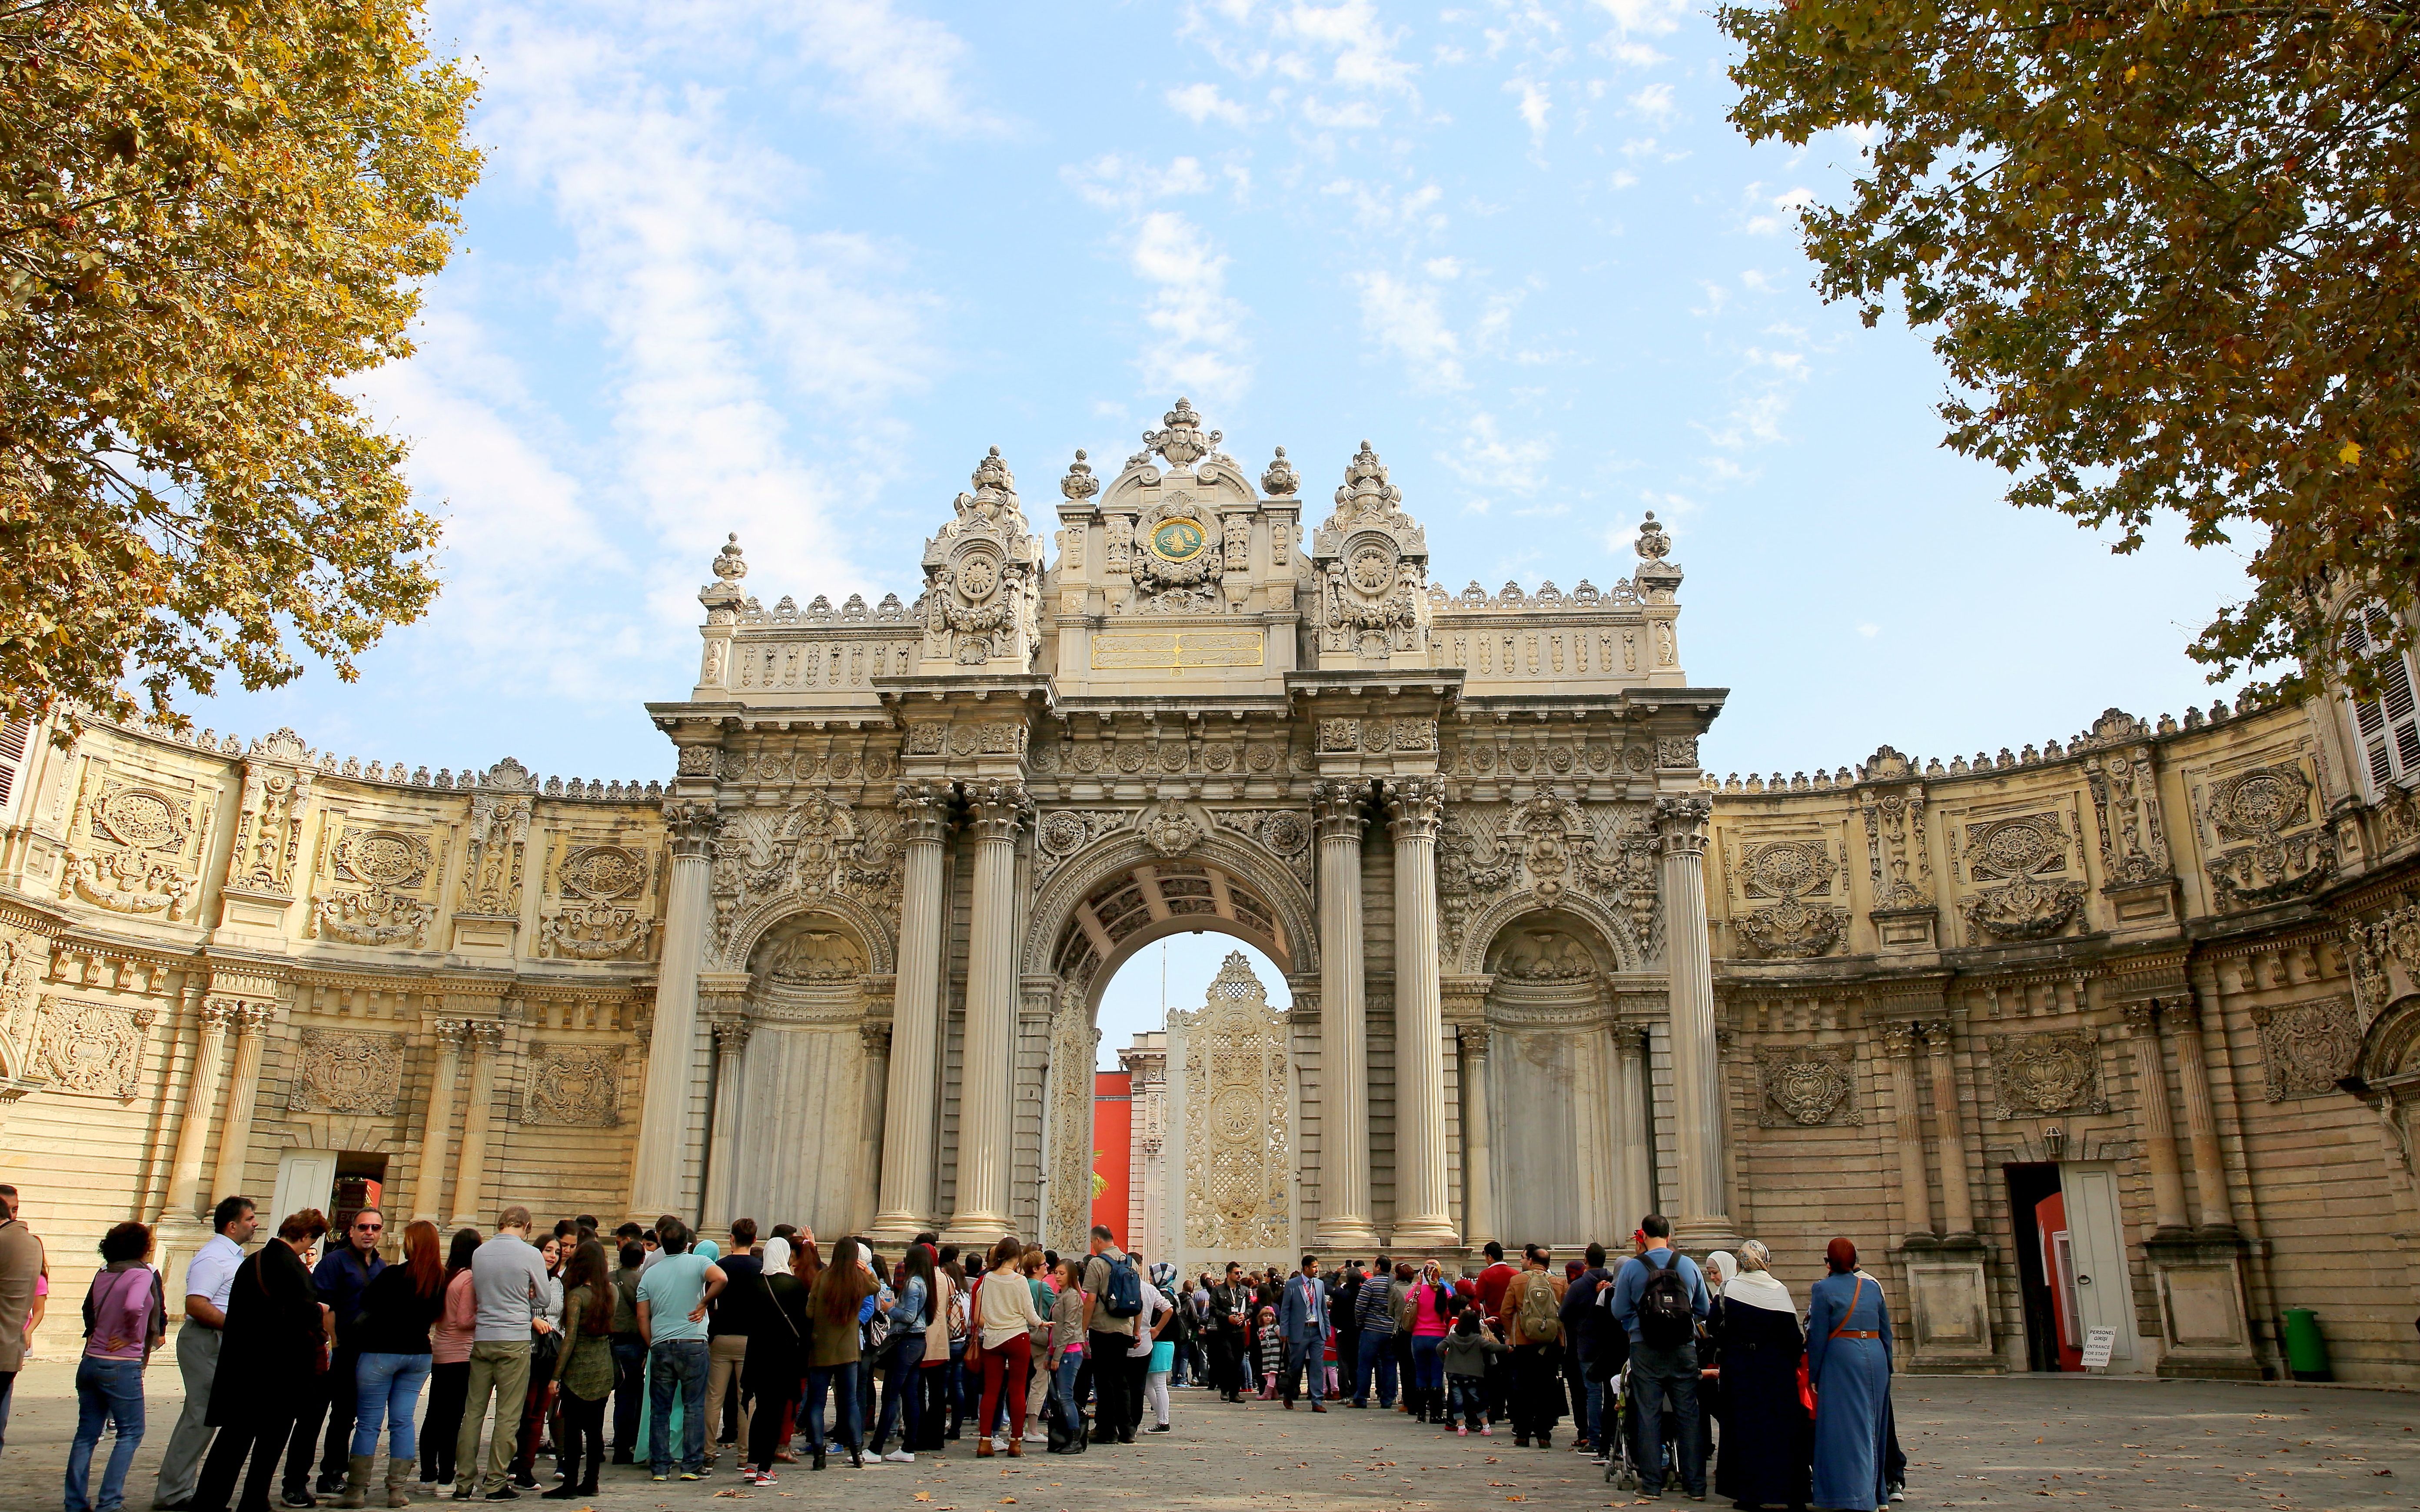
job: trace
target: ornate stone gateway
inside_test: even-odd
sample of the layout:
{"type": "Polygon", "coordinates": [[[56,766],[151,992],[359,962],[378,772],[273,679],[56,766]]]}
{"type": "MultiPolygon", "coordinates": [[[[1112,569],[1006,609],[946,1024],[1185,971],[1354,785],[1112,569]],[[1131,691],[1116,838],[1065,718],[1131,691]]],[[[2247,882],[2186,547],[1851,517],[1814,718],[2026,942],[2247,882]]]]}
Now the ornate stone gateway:
{"type": "Polygon", "coordinates": [[[1295,1090],[1290,1074],[1287,1025],[1283,1011],[1273,1011],[1243,951],[1233,951],[1209,987],[1202,1009],[1171,1012],[1167,1031],[1171,1233],[1135,1237],[1132,1242],[1153,1259],[1172,1258],[1185,1275],[1232,1259],[1282,1262],[1298,1255],[1293,1138],[1295,1090]]]}
{"type": "MultiPolygon", "coordinates": [[[[1570,1197],[1553,1236],[1615,1222],[1611,1178],[1571,1179],[1570,1156],[1645,1171],[1652,1100],[1614,1044],[1667,1019],[1670,1119],[1711,1129],[1720,1098],[1699,863],[1705,811],[1695,743],[1723,700],[1682,674],[1669,537],[1650,520],[1630,580],[1450,594],[1430,580],[1426,536],[1366,441],[1305,544],[1300,476],[1281,450],[1254,480],[1182,399],[1109,479],[1077,455],[1046,541],[995,448],[923,552],[923,594],[915,604],[754,599],[736,540],[715,561],[696,687],[651,712],[680,748],[663,949],[633,1207],[702,1210],[708,1223],[757,1209],[895,1242],[931,1226],[960,1243],[1015,1232],[1074,1247],[1088,1221],[1094,1017],[1108,980],[1135,950],[1173,932],[1219,931],[1259,947],[1287,974],[1295,1010],[1280,1020],[1249,973],[1221,975],[1218,999],[1176,1031],[1187,1255],[1280,1255],[1303,1245],[1455,1254],[1495,1228],[1495,1189],[1570,1197]],[[1580,1113],[1567,1138],[1544,1138],[1520,1105],[1534,1097],[1580,1113]],[[1614,1119],[1594,1106],[1619,1088],[1637,1117],[1614,1119]],[[1519,1053],[1487,1061],[1495,1034],[1519,1053]]],[[[1675,1212],[1699,1236],[1726,1236],[1718,1136],[1677,1139],[1675,1212]]]]}

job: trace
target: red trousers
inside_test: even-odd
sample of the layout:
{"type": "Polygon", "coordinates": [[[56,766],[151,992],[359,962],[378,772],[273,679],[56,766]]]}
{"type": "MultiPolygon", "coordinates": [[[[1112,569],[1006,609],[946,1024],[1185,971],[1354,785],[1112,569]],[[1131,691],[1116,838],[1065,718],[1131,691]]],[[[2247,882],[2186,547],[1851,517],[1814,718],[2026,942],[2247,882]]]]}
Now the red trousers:
{"type": "Polygon", "coordinates": [[[998,1347],[985,1347],[981,1357],[983,1386],[978,1421],[979,1429],[987,1431],[1005,1383],[1008,1404],[1007,1433],[1013,1440],[1022,1433],[1027,1383],[1030,1373],[1032,1342],[1029,1335],[1020,1332],[998,1347]]]}

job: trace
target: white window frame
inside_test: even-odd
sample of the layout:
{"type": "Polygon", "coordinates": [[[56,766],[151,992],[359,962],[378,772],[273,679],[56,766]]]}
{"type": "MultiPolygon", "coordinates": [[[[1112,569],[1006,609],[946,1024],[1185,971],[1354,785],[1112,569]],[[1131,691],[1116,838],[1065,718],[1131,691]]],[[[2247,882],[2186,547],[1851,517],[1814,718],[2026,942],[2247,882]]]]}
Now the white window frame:
{"type": "Polygon", "coordinates": [[[2365,791],[2374,798],[2393,786],[2420,787],[2420,671],[2410,649],[2383,656],[2370,648],[2391,633],[2392,622],[2382,605],[2358,605],[2347,620],[2345,645],[2350,655],[2371,658],[2377,665],[2381,687],[2379,696],[2364,700],[2347,693],[2344,702],[2355,761],[2365,791]]]}

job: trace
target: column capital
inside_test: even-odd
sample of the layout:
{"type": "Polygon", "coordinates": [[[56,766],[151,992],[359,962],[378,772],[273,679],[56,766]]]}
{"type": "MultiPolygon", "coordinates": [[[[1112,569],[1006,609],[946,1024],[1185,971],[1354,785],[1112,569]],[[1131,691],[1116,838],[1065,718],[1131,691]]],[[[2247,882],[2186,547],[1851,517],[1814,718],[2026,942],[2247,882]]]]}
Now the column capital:
{"type": "Polygon", "coordinates": [[[2156,999],[2129,1002],[2121,1005],[2122,1018],[2128,1033],[2132,1036],[2141,1038],[2156,1038],[2162,1006],[2156,999]]]}
{"type": "Polygon", "coordinates": [[[204,998],[197,1010],[199,1021],[204,1028],[223,1028],[237,1021],[248,1006],[242,999],[219,996],[204,998]]]}
{"type": "Polygon", "coordinates": [[[1916,1021],[1893,1020],[1878,1026],[1878,1031],[1886,1054],[1893,1057],[1913,1057],[1920,1041],[1920,1024],[1916,1021]]]}
{"type": "Polygon", "coordinates": [[[943,782],[919,780],[899,783],[895,792],[895,803],[902,820],[901,839],[908,843],[937,843],[944,839],[949,825],[951,795],[949,785],[943,782]]]}
{"type": "Polygon", "coordinates": [[[1434,838],[1442,821],[1445,786],[1439,779],[1416,777],[1388,779],[1384,783],[1384,792],[1388,810],[1390,828],[1398,841],[1434,838]]]}
{"type": "Polygon", "coordinates": [[[1700,858],[1707,843],[1705,826],[1711,816],[1711,801],[1701,795],[1668,795],[1656,799],[1654,819],[1668,856],[1700,858]]]}
{"type": "Polygon", "coordinates": [[[970,825],[979,842],[1013,841],[1019,827],[1031,815],[1032,803],[1022,782],[989,780],[965,784],[965,795],[970,809],[970,825]]]}
{"type": "Polygon", "coordinates": [[[500,1021],[486,1019],[466,1019],[457,1021],[465,1044],[473,1056],[491,1056],[501,1050],[504,1027],[500,1021]]]}
{"type": "Polygon", "coordinates": [[[705,858],[708,856],[716,818],[715,806],[709,801],[685,800],[668,800],[661,806],[670,849],[675,858],[705,858]]]}
{"type": "Polygon", "coordinates": [[[1315,831],[1321,839],[1353,838],[1357,840],[1366,824],[1363,803],[1365,789],[1359,784],[1323,779],[1313,784],[1311,801],[1315,831]]]}
{"type": "Polygon", "coordinates": [[[744,1050],[753,1031],[753,1021],[739,1017],[718,1018],[709,1025],[719,1053],[725,1056],[737,1056],[744,1050]]]}
{"type": "Polygon", "coordinates": [[[1466,1024],[1456,1026],[1458,1048],[1465,1058],[1475,1063],[1484,1062],[1489,1055],[1490,1031],[1484,1024],[1466,1024]]]}
{"type": "Polygon", "coordinates": [[[892,1036],[892,1025],[887,1021],[869,1021],[860,1025],[859,1031],[863,1051],[869,1057],[889,1057],[892,1036]]]}
{"type": "Polygon", "coordinates": [[[1950,1019],[1943,1017],[1912,1021],[1912,1026],[1924,1039],[1928,1047],[1933,1052],[1946,1055],[1953,1049],[1953,1025],[1950,1019]]]}

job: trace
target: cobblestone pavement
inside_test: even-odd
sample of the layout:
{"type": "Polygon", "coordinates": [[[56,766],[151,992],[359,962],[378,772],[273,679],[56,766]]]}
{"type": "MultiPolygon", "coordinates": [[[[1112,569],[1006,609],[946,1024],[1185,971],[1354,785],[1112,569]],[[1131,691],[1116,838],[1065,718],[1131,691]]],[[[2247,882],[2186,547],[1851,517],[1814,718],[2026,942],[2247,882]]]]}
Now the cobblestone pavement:
{"type": "MultiPolygon", "coordinates": [[[[2411,1508],[2420,1498],[2420,1395],[2397,1392],[2040,1377],[1970,1379],[1910,1377],[1896,1383],[1900,1437],[1912,1461],[1908,1508],[2063,1505],[2192,1512],[2237,1509],[2411,1508]]],[[[955,1512],[1183,1506],[1276,1512],[1355,1509],[1597,1508],[1633,1504],[1559,1442],[1551,1451],[1515,1449],[1509,1436],[1462,1439],[1380,1411],[1285,1412],[1277,1404],[1223,1405],[1204,1392],[1176,1392],[1173,1433],[1079,1457],[975,1460],[970,1439],[945,1456],[868,1471],[784,1469],[777,1489],[739,1485],[729,1454],[708,1483],[656,1485],[628,1467],[610,1468],[594,1501],[515,1504],[628,1512],[679,1512],[761,1502],[765,1512],[790,1505],[955,1512]]],[[[34,1362],[20,1380],[0,1473],[0,1510],[60,1507],[60,1470],[76,1414],[69,1363],[34,1362]]],[[[165,1359],[149,1376],[148,1429],[130,1482],[129,1508],[147,1507],[160,1451],[178,1406],[176,1371],[165,1359]]]]}

